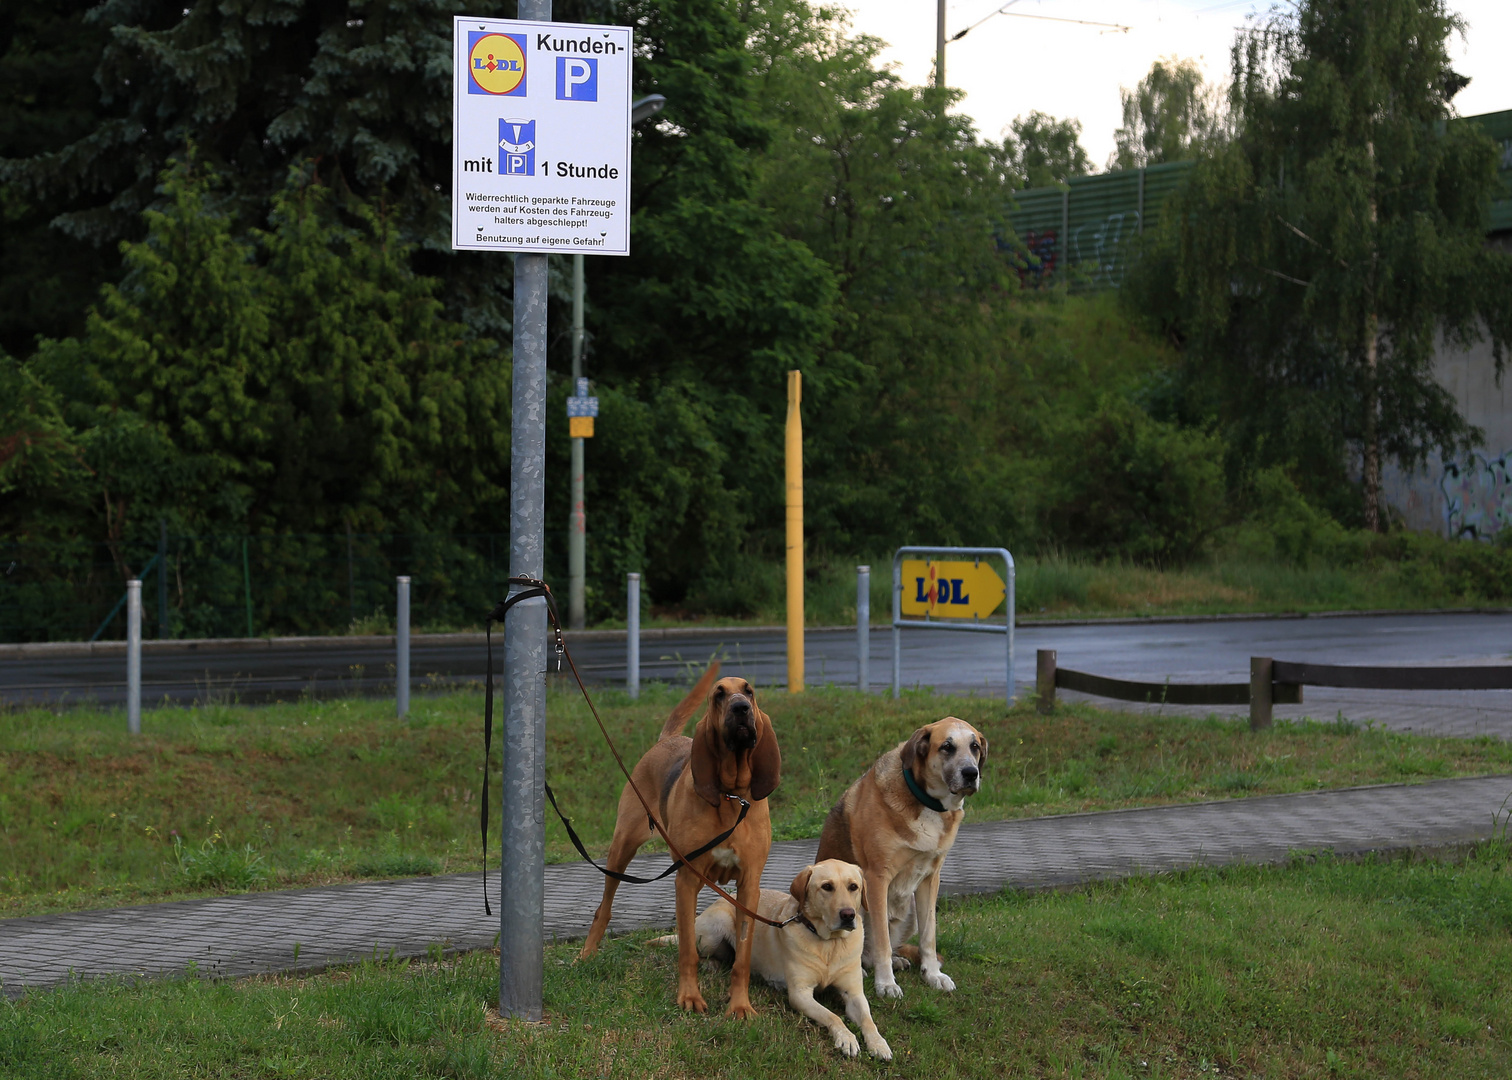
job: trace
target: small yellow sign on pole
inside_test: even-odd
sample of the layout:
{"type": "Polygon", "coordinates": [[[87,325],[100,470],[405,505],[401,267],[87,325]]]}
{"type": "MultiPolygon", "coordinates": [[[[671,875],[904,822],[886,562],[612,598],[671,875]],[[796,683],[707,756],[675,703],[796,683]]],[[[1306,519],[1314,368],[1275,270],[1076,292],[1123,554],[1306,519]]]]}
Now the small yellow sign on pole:
{"type": "Polygon", "coordinates": [[[984,561],[905,560],[901,563],[901,584],[900,611],[903,616],[939,618],[989,618],[1006,600],[1006,584],[992,567],[984,561]]]}
{"type": "Polygon", "coordinates": [[[594,426],[595,418],[591,416],[570,416],[569,421],[569,434],[571,438],[590,438],[594,436],[594,426]]]}

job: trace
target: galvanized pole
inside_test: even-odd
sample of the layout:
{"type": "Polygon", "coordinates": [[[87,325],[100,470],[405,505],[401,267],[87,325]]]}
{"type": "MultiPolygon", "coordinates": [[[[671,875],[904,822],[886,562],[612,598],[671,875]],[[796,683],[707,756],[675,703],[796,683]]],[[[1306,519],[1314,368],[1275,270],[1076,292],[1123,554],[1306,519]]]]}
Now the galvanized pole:
{"type": "MultiPolygon", "coordinates": [[[[584,438],[572,438],[571,443],[571,479],[568,559],[569,563],[569,627],[578,631],[585,626],[585,535],[586,525],[584,483],[584,438]]],[[[582,363],[584,344],[584,320],[585,268],[583,254],[573,254],[572,328],[572,376],[574,392],[582,375],[582,363]]]]}
{"type": "Polygon", "coordinates": [[[892,664],[892,697],[897,700],[901,695],[901,630],[899,626],[901,615],[901,576],[900,556],[895,555],[893,567],[892,628],[892,645],[893,649],[892,664]]]}
{"type": "MultiPolygon", "coordinates": [[[[501,866],[509,870],[500,875],[500,939],[499,1014],[534,1022],[542,1018],[544,882],[545,687],[547,627],[545,599],[535,598],[518,603],[505,621],[505,648],[501,866]]],[[[515,255],[510,524],[511,533],[510,576],[542,579],[544,568],[545,430],[547,333],[547,256],[542,254],[515,255]]],[[[552,0],[520,0],[517,13],[520,20],[551,21],[552,0]]]]}
{"type": "Polygon", "coordinates": [[[142,629],[141,581],[137,578],[127,581],[127,697],[128,729],[131,734],[139,734],[141,729],[141,651],[142,629]]]}
{"type": "Polygon", "coordinates": [[[870,619],[869,590],[870,567],[865,565],[857,566],[857,636],[858,658],[858,689],[864,693],[869,692],[869,625],[870,619]]]}
{"type": "Polygon", "coordinates": [[[803,693],[805,680],[802,441],[801,408],[801,371],[791,370],[787,379],[787,410],[785,432],[786,589],[787,609],[787,688],[790,693],[803,693]]]}
{"type": "Polygon", "coordinates": [[[168,611],[167,562],[167,528],[166,519],[160,518],[157,567],[158,579],[158,603],[159,639],[167,639],[170,635],[170,628],[168,611]]]}
{"type": "Polygon", "coordinates": [[[407,716],[409,709],[410,679],[410,592],[411,577],[407,576],[398,576],[397,582],[396,627],[395,639],[396,647],[396,716],[401,719],[407,716]]]}
{"type": "Polygon", "coordinates": [[[1006,702],[1010,708],[1016,700],[1015,657],[1016,585],[1016,567],[1010,554],[1008,555],[1006,569],[1006,622],[1007,654],[1006,658],[1007,676],[1006,702]]]}
{"type": "Polygon", "coordinates": [[[640,623],[640,589],[641,575],[637,573],[628,573],[627,579],[627,693],[633,699],[637,699],[639,692],[640,623]]]}

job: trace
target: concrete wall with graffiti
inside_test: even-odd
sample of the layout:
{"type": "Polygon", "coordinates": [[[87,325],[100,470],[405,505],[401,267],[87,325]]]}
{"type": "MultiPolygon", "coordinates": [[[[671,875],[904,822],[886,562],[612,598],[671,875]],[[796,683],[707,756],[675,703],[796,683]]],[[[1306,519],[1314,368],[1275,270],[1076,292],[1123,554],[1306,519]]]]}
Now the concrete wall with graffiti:
{"type": "Polygon", "coordinates": [[[1485,431],[1485,440],[1471,452],[1446,459],[1432,454],[1425,468],[1410,473],[1392,464],[1383,470],[1383,499],[1406,527],[1456,538],[1491,540],[1503,527],[1512,527],[1512,370],[1498,383],[1490,343],[1484,341],[1465,351],[1441,345],[1435,364],[1436,379],[1452,393],[1467,421],[1485,431]]]}

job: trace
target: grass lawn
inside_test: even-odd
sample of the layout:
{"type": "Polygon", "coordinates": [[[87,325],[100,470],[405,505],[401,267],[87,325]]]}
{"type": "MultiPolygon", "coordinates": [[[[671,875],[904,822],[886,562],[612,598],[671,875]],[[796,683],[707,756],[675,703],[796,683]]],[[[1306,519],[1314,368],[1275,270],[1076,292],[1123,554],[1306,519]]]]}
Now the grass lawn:
{"type": "MultiPolygon", "coordinates": [[[[387,700],[348,699],[251,707],[224,705],[148,710],[140,738],[128,736],[121,711],[0,710],[0,917],[236,891],[477,869],[481,693],[416,698],[410,722],[398,723],[387,700]]],[[[1256,736],[1241,722],[1136,716],[1074,705],[1048,717],[986,699],[910,694],[899,700],[824,689],[793,697],[773,692],[763,696],[784,748],[783,782],[771,798],[776,839],[816,836],[833,801],[872,760],[920,725],[953,713],[974,722],[991,740],[985,787],[970,803],[972,819],[983,820],[1512,771],[1512,745],[1490,739],[1464,740],[1404,735],[1350,723],[1284,723],[1256,736]]],[[[549,780],[591,850],[606,850],[621,781],[581,700],[558,689],[548,697],[549,780]]],[[[617,692],[601,693],[605,720],[628,761],[648,746],[680,691],[651,687],[638,704],[617,692]]],[[[559,824],[548,814],[548,857],[555,862],[576,858],[559,824]]]]}
{"type": "Polygon", "coordinates": [[[754,1021],[732,1021],[722,1015],[728,975],[704,970],[709,1015],[683,1014],[674,1006],[675,950],[649,947],[646,933],[611,939],[597,958],[577,965],[572,944],[547,949],[543,1025],[501,1022],[486,1011],[497,995],[497,960],[484,952],[440,962],[372,963],[307,978],[272,977],[221,983],[181,980],[84,984],[0,1004],[0,1074],[10,1078],[302,1077],[323,1080],[414,1077],[828,1077],[832,1076],[1129,1078],[1288,1077],[1502,1078],[1512,1074],[1512,881],[1505,845],[1492,841],[1459,863],[1296,861],[1289,867],[1206,870],[1031,897],[1010,894],[942,902],[940,943],[956,993],[940,994],[905,972],[902,1001],[871,999],[873,1014],[896,1059],[841,1058],[827,1035],[786,1007],[785,998],[753,979],[754,1021]]]}

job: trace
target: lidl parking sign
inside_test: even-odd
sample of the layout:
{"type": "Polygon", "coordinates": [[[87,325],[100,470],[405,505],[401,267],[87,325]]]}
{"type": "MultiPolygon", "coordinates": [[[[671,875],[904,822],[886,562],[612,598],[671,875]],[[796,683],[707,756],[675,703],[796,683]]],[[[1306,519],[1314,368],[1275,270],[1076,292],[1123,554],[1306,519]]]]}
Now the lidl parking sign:
{"type": "Polygon", "coordinates": [[[454,24],[454,102],[453,245],[454,249],[628,255],[632,30],[628,27],[456,18],[454,24]]]}

